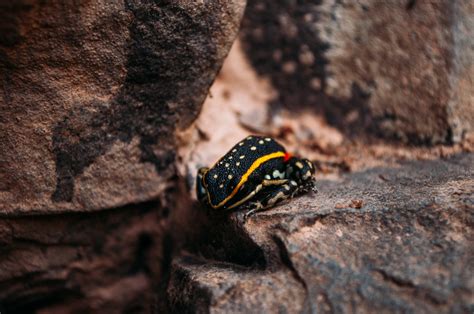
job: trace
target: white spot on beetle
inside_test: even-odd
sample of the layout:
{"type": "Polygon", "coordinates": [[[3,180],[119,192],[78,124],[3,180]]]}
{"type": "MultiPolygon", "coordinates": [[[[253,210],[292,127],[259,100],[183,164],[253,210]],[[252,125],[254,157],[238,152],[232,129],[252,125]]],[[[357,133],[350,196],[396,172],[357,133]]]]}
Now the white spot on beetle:
{"type": "Polygon", "coordinates": [[[240,142],[239,145],[240,146],[244,145],[244,143],[242,142],[240,142]]]}
{"type": "Polygon", "coordinates": [[[252,138],[252,136],[248,136],[247,139],[247,140],[251,140],[252,138]]]}
{"type": "Polygon", "coordinates": [[[223,188],[224,186],[225,185],[221,184],[220,183],[219,188],[223,188]]]}
{"type": "Polygon", "coordinates": [[[229,160],[233,159],[233,157],[231,156],[229,156],[229,160]]]}
{"type": "Polygon", "coordinates": [[[212,177],[215,179],[219,178],[218,177],[218,175],[216,174],[212,177]]]}
{"type": "Polygon", "coordinates": [[[267,180],[271,180],[271,179],[270,175],[266,174],[268,175],[265,175],[265,179],[267,180]]]}
{"type": "Polygon", "coordinates": [[[233,176],[229,174],[228,177],[228,179],[232,179],[233,177],[233,176]]]}
{"type": "Polygon", "coordinates": [[[300,161],[296,162],[296,166],[301,169],[305,166],[300,162],[298,162],[300,161]]]}
{"type": "Polygon", "coordinates": [[[303,175],[303,179],[306,179],[310,177],[311,176],[311,172],[309,170],[303,175]]]}
{"type": "Polygon", "coordinates": [[[270,140],[271,142],[271,138],[267,138],[269,137],[265,138],[265,141],[269,142],[270,140]]]}
{"type": "Polygon", "coordinates": [[[259,143],[260,144],[264,144],[264,141],[263,140],[259,140],[258,144],[259,143]]]}
{"type": "Polygon", "coordinates": [[[231,151],[235,153],[235,152],[238,150],[234,148],[234,149],[231,151]]]}
{"type": "Polygon", "coordinates": [[[252,146],[251,149],[253,151],[257,149],[255,146],[252,146]]]}
{"type": "Polygon", "coordinates": [[[242,159],[245,158],[245,155],[242,155],[238,158],[242,159]]]}
{"type": "Polygon", "coordinates": [[[229,163],[226,163],[225,166],[227,168],[230,166],[229,163]]]}
{"type": "Polygon", "coordinates": [[[278,171],[280,170],[274,170],[272,174],[274,179],[278,178],[283,179],[285,178],[285,173],[283,172],[278,171]]]}
{"type": "Polygon", "coordinates": [[[285,190],[289,191],[290,189],[291,188],[287,185],[284,185],[285,190]]]}
{"type": "Polygon", "coordinates": [[[236,166],[239,166],[240,164],[240,162],[238,162],[237,161],[236,166]]]}
{"type": "Polygon", "coordinates": [[[290,184],[294,186],[298,186],[297,185],[296,181],[292,181],[294,180],[290,181],[290,184]]]}

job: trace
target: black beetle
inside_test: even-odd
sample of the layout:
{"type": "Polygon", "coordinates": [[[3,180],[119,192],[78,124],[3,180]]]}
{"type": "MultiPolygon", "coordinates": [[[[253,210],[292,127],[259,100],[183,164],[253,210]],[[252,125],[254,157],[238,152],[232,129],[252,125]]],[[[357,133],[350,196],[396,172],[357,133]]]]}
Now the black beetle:
{"type": "Polygon", "coordinates": [[[287,152],[283,146],[270,137],[249,136],[236,145],[210,168],[200,168],[198,172],[196,190],[198,199],[202,204],[215,210],[224,210],[245,208],[250,210],[245,214],[248,216],[258,211],[272,206],[281,201],[314,189],[315,181],[314,175],[315,169],[312,163],[307,159],[296,158],[287,152]]]}

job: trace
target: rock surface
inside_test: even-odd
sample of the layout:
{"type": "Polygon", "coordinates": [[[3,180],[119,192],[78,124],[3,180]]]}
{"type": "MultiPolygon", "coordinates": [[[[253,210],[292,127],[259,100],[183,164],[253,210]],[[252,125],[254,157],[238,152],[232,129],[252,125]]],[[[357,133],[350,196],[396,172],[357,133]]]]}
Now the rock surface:
{"type": "Polygon", "coordinates": [[[458,142],[468,133],[474,131],[474,40],[474,4],[470,0],[450,1],[427,1],[405,0],[389,1],[367,0],[354,2],[334,0],[322,1],[294,1],[250,0],[247,7],[240,37],[247,55],[259,74],[270,79],[278,94],[273,103],[291,108],[309,107],[324,110],[332,123],[353,134],[355,130],[364,131],[369,128],[384,135],[418,143],[458,142]]]}
{"type": "Polygon", "coordinates": [[[461,141],[453,146],[410,147],[383,141],[369,143],[351,135],[373,122],[382,132],[425,142],[459,140],[472,124],[472,74],[472,42],[466,34],[473,29],[469,2],[430,4],[414,1],[386,6],[371,0],[352,3],[341,1],[289,2],[251,1],[241,37],[245,53],[238,49],[219,76],[196,123],[201,104],[237,32],[245,1],[157,1],[127,0],[122,3],[93,1],[70,4],[59,1],[20,0],[0,2],[0,312],[40,312],[44,313],[207,311],[250,312],[372,311],[473,312],[472,253],[473,156],[459,152],[474,151],[472,141],[461,141]],[[254,132],[274,136],[293,152],[314,160],[320,171],[319,194],[302,197],[243,222],[241,212],[229,217],[206,217],[191,204],[192,186],[197,167],[210,164],[241,137],[254,132]],[[185,241],[188,253],[176,259],[169,274],[172,255],[185,241]],[[314,113],[313,103],[323,106],[332,120],[314,113]],[[382,32],[386,25],[394,38],[382,32]],[[279,103],[290,109],[277,111],[279,103]]]}
{"type": "Polygon", "coordinates": [[[101,312],[110,313],[151,312],[163,299],[157,294],[171,260],[175,233],[170,231],[170,213],[174,208],[176,181],[175,171],[176,131],[188,127],[197,116],[210,87],[238,31],[245,1],[148,1],[144,0],[71,2],[30,0],[12,1],[0,0],[0,313],[68,313],[101,312]]]}
{"type": "Polygon", "coordinates": [[[154,2],[134,0],[112,3],[101,1],[65,4],[61,1],[25,1],[0,1],[0,123],[0,214],[40,213],[68,211],[88,211],[148,200],[160,194],[166,187],[166,182],[173,173],[176,129],[187,127],[196,117],[211,84],[238,31],[245,0],[201,2],[183,0],[154,2]]]}
{"type": "Polygon", "coordinates": [[[171,309],[180,312],[225,312],[256,313],[361,312],[471,313],[474,308],[473,260],[474,176],[474,154],[460,154],[448,159],[401,162],[398,167],[380,167],[344,175],[338,180],[319,180],[317,194],[304,196],[243,221],[243,213],[234,213],[227,219],[223,217],[211,217],[191,247],[195,251],[174,261],[168,293],[171,309]]]}
{"type": "Polygon", "coordinates": [[[170,263],[170,239],[164,224],[158,225],[166,210],[157,202],[150,202],[97,213],[81,213],[0,219],[0,312],[5,313],[86,313],[97,312],[118,313],[126,311],[150,312],[156,298],[154,291],[162,278],[163,267],[170,263]]]}

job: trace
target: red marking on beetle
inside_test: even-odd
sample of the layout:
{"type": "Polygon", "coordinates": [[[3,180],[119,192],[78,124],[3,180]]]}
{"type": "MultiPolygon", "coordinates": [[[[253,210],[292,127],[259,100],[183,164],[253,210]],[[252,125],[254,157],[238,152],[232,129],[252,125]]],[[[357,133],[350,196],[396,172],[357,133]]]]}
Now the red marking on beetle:
{"type": "Polygon", "coordinates": [[[284,162],[286,162],[291,158],[292,158],[293,155],[290,153],[286,152],[284,156],[284,162]]]}

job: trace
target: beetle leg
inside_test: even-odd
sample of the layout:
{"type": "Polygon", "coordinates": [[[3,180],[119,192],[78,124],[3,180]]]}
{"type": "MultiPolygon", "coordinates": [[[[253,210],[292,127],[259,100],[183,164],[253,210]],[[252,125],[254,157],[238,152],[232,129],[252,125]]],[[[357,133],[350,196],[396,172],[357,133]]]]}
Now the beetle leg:
{"type": "Polygon", "coordinates": [[[318,192],[316,188],[315,180],[309,180],[301,184],[297,192],[297,194],[307,193],[307,192],[311,191],[315,193],[317,193],[318,192]]]}
{"type": "Polygon", "coordinates": [[[278,185],[282,185],[286,183],[287,183],[288,180],[286,179],[282,179],[278,180],[264,180],[262,183],[262,184],[265,188],[267,186],[278,185]]]}
{"type": "Polygon", "coordinates": [[[249,200],[254,196],[262,189],[263,185],[261,184],[255,188],[255,190],[250,193],[244,198],[227,208],[230,209],[231,209],[239,206],[249,200]]]}
{"type": "Polygon", "coordinates": [[[198,199],[202,204],[206,203],[207,195],[207,190],[205,186],[204,179],[205,174],[209,171],[209,168],[205,167],[201,167],[198,171],[196,179],[196,194],[198,199]]]}
{"type": "Polygon", "coordinates": [[[315,181],[314,179],[312,180],[308,180],[299,184],[294,180],[290,180],[289,184],[293,187],[292,197],[296,195],[302,194],[311,191],[315,193],[317,193],[316,184],[315,186],[315,181]]]}
{"type": "Polygon", "coordinates": [[[260,211],[265,209],[265,208],[261,202],[258,201],[254,202],[253,202],[247,206],[247,208],[251,208],[244,214],[244,220],[247,220],[248,216],[249,217],[256,213],[254,212],[260,211]]]}
{"type": "MultiPolygon", "coordinates": [[[[256,188],[256,189],[247,195],[246,197],[232,205],[227,209],[231,209],[239,206],[243,204],[249,200],[257,194],[261,189],[266,187],[273,186],[281,185],[287,182],[287,180],[286,179],[283,179],[279,180],[264,180],[261,185],[260,183],[256,188]]],[[[248,204],[245,208],[254,208],[258,202],[253,202],[248,204]]]]}
{"type": "Polygon", "coordinates": [[[260,193],[263,194],[258,201],[250,203],[248,207],[250,210],[244,215],[244,219],[246,219],[257,212],[261,211],[273,206],[278,203],[282,201],[292,197],[294,194],[298,192],[298,185],[294,185],[286,183],[275,187],[267,191],[264,190],[260,193]]]}

